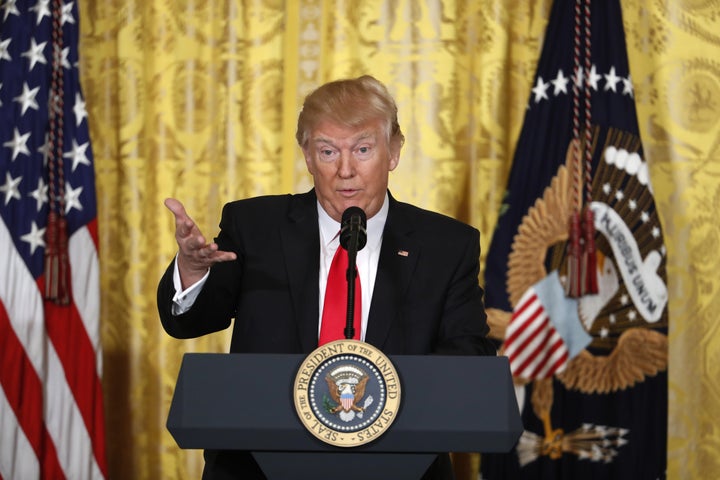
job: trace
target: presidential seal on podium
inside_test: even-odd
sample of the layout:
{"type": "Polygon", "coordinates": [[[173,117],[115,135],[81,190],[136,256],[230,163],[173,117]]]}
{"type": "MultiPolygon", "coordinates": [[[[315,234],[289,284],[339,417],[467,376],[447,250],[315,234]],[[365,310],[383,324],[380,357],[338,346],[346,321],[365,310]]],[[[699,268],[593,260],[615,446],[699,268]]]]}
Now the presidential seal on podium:
{"type": "Polygon", "coordinates": [[[363,445],[380,437],[392,424],[398,413],[401,396],[401,386],[395,367],[380,350],[369,344],[360,341],[347,339],[334,341],[323,345],[308,355],[301,365],[296,376],[293,388],[294,403],[298,416],[307,430],[323,442],[340,447],[353,447],[363,445]]]}

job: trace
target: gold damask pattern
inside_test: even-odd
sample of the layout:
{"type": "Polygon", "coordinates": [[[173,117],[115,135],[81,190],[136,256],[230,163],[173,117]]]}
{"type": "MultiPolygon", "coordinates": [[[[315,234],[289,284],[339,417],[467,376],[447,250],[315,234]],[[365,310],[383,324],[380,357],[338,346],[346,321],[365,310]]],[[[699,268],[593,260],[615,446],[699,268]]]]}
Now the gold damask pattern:
{"type": "MultiPolygon", "coordinates": [[[[96,164],[99,218],[105,387],[110,478],[157,479],[198,478],[203,462],[199,452],[179,450],[164,425],[182,353],[192,351],[227,351],[228,334],[218,334],[194,340],[176,341],[162,331],[155,308],[155,286],[175,251],[172,219],[161,203],[168,195],[181,199],[208,237],[216,233],[220,209],[226,201],[253,195],[306,190],[311,184],[294,139],[295,122],[304,94],[329,79],[371,73],[386,83],[397,98],[407,140],[398,169],[391,175],[391,187],[397,198],[461,218],[481,229],[483,252],[488,249],[539,53],[552,0],[530,2],[410,0],[247,0],[97,0],[81,2],[81,65],[96,164]]],[[[720,276],[720,221],[720,2],[716,0],[622,0],[622,7],[641,132],[668,249],[671,329],[669,359],[670,395],[668,465],[669,478],[711,478],[720,468],[720,435],[715,418],[720,406],[720,276]]]]}
{"type": "Polygon", "coordinates": [[[667,236],[670,321],[669,346],[669,416],[668,469],[670,478],[707,478],[720,470],[720,434],[717,429],[716,412],[720,406],[720,391],[717,380],[720,376],[717,360],[720,354],[720,319],[718,315],[720,286],[718,249],[720,236],[720,225],[715,218],[720,194],[720,18],[720,3],[716,0],[650,1],[635,0],[623,3],[631,69],[635,84],[637,110],[647,159],[650,164],[657,205],[667,236]]]}

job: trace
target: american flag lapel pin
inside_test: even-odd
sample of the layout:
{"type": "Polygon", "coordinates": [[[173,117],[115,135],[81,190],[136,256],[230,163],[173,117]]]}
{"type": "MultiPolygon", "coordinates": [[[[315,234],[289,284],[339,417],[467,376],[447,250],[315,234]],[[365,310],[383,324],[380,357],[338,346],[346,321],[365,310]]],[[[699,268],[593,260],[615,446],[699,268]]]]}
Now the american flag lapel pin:
{"type": "Polygon", "coordinates": [[[408,257],[409,253],[408,251],[404,250],[398,250],[397,253],[400,256],[404,257],[408,257]]]}

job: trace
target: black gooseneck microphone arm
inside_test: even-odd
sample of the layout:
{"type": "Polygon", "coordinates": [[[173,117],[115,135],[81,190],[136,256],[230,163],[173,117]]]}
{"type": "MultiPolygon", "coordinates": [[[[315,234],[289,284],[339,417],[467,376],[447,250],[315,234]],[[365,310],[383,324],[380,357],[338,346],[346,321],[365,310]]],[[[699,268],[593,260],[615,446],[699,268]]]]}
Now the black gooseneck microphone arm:
{"type": "Polygon", "coordinates": [[[346,324],[344,331],[345,339],[352,339],[355,333],[354,324],[355,280],[357,275],[356,262],[357,252],[364,248],[367,241],[366,222],[366,216],[364,211],[358,207],[350,207],[344,211],[342,218],[340,237],[340,246],[348,251],[348,268],[346,273],[347,285],[347,301],[346,324]]]}

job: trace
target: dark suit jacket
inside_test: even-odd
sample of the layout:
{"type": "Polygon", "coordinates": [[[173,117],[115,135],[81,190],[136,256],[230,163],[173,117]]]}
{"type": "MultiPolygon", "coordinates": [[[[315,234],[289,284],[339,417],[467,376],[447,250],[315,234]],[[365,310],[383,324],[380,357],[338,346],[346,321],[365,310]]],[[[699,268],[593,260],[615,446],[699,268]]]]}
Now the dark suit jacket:
{"type": "MultiPolygon", "coordinates": [[[[224,206],[217,243],[220,249],[237,252],[238,260],[214,265],[207,281],[192,308],[182,315],[172,316],[171,308],[173,293],[172,263],[158,285],[158,305],[162,324],[169,334],[178,338],[191,338],[224,329],[235,319],[230,352],[309,353],[317,347],[319,310],[319,234],[316,196],[313,190],[305,194],[259,197],[232,202],[224,206]]],[[[478,279],[479,269],[479,231],[448,217],[396,201],[391,197],[385,226],[365,341],[378,347],[386,354],[495,354],[495,347],[486,337],[488,330],[478,279]]],[[[205,458],[219,465],[229,460],[220,454],[208,453],[205,458]]]]}

